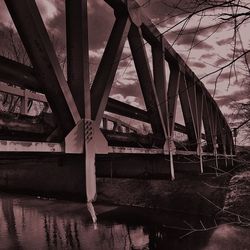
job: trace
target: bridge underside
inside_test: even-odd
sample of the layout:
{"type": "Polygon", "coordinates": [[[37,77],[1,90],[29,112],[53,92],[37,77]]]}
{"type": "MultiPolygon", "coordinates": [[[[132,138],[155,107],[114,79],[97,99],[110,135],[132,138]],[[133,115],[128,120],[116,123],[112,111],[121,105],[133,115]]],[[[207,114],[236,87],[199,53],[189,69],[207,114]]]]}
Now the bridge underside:
{"type": "Polygon", "coordinates": [[[173,155],[197,155],[200,161],[200,171],[203,172],[203,156],[222,156],[226,158],[233,157],[234,149],[232,133],[223,115],[215,102],[203,84],[164,38],[154,25],[141,11],[136,1],[114,0],[105,0],[114,10],[115,22],[91,87],[89,77],[89,56],[87,10],[87,0],[65,0],[67,37],[67,80],[65,77],[35,2],[35,0],[25,0],[21,1],[5,0],[6,5],[29,57],[32,66],[28,66],[0,55],[0,91],[6,96],[14,96],[13,102],[21,104],[17,112],[0,112],[0,152],[35,152],[67,154],[78,154],[82,156],[80,162],[85,177],[85,199],[89,202],[94,200],[96,196],[95,161],[96,155],[102,154],[132,154],[159,155],[169,157],[170,163],[168,167],[171,178],[175,178],[173,155]],[[124,45],[127,39],[129,43],[146,109],[140,109],[111,98],[110,93],[121,57],[124,45]],[[125,120],[118,119],[117,115],[151,125],[151,131],[146,134],[141,132],[136,126],[132,126],[125,120]],[[31,117],[27,114],[33,102],[41,103],[44,109],[39,116],[31,117]],[[176,123],[177,103],[179,97],[185,125],[176,123]],[[153,71],[151,71],[148,56],[144,45],[145,41],[151,46],[153,71]],[[187,139],[184,143],[175,139],[176,132],[186,135],[187,139]],[[166,62],[169,66],[171,76],[166,80],[166,62]]]}

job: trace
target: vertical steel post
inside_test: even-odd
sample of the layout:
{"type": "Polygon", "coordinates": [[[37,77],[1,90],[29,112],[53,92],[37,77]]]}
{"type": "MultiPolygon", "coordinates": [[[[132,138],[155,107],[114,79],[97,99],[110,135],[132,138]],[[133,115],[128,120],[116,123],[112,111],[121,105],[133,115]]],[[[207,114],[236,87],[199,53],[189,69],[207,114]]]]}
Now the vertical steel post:
{"type": "Polygon", "coordinates": [[[108,128],[108,123],[107,118],[103,117],[102,122],[103,120],[103,129],[107,130],[108,128]]]}
{"type": "Polygon", "coordinates": [[[206,96],[204,96],[204,103],[203,114],[203,118],[202,116],[204,127],[205,133],[207,145],[207,148],[208,152],[213,152],[213,133],[212,126],[211,115],[208,100],[206,96]]]}
{"type": "Polygon", "coordinates": [[[91,119],[90,110],[91,112],[90,97],[90,92],[89,69],[89,56],[88,33],[87,3],[87,0],[65,0],[66,22],[66,27],[67,49],[67,72],[68,84],[76,104],[79,112],[82,118],[91,119]]]}
{"type": "Polygon", "coordinates": [[[24,115],[27,115],[28,113],[28,101],[27,90],[25,89],[23,90],[24,94],[22,98],[21,96],[21,102],[20,113],[24,115]]]}
{"type": "Polygon", "coordinates": [[[201,89],[200,90],[198,86],[196,86],[196,98],[197,116],[197,136],[197,150],[198,154],[200,157],[200,170],[202,174],[204,172],[203,168],[202,149],[202,129],[203,105],[203,93],[201,89]]]}
{"type": "MultiPolygon", "coordinates": [[[[152,46],[153,65],[154,81],[154,82],[159,103],[159,106],[161,110],[163,121],[163,125],[165,128],[165,135],[166,139],[165,142],[164,149],[168,151],[170,159],[170,165],[171,179],[174,180],[175,178],[174,166],[173,155],[175,148],[171,139],[172,138],[171,136],[174,132],[170,130],[170,126],[173,131],[173,128],[171,123],[170,125],[169,114],[169,109],[168,111],[169,101],[167,92],[167,87],[165,67],[165,50],[162,42],[161,46],[152,46]]],[[[174,110],[175,111],[172,112],[173,116],[176,111],[174,110]]],[[[176,102],[176,97],[174,97],[174,98],[176,102]]],[[[177,78],[177,82],[178,84],[178,80],[177,78]]],[[[172,105],[171,108],[173,108],[172,105]]]]}
{"type": "MultiPolygon", "coordinates": [[[[67,36],[67,68],[68,84],[80,115],[84,124],[82,127],[84,135],[83,141],[83,169],[85,172],[85,185],[86,199],[88,203],[94,201],[96,197],[96,187],[95,164],[95,149],[94,145],[95,131],[93,127],[93,121],[91,121],[90,83],[89,78],[89,57],[88,34],[87,2],[87,0],[65,0],[67,36]]],[[[91,209],[90,211],[95,211],[91,209]]]]}
{"type": "Polygon", "coordinates": [[[172,180],[176,179],[175,178],[174,172],[174,168],[173,155],[175,151],[175,147],[173,139],[174,133],[174,126],[176,117],[177,101],[178,96],[179,88],[181,73],[178,65],[176,65],[172,64],[171,66],[170,64],[170,73],[168,89],[167,95],[168,99],[168,108],[169,114],[168,112],[169,132],[168,140],[169,142],[169,152],[170,156],[171,174],[172,180]]]}

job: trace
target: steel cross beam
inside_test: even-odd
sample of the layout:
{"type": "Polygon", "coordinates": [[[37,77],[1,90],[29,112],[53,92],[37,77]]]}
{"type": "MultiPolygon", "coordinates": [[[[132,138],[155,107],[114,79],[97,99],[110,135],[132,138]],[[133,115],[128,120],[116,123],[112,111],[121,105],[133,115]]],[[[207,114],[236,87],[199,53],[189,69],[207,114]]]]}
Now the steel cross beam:
{"type": "Polygon", "coordinates": [[[207,97],[204,97],[203,100],[204,100],[203,117],[202,116],[204,127],[206,137],[207,145],[207,150],[210,152],[214,151],[213,150],[213,140],[212,136],[213,136],[212,128],[210,116],[210,112],[208,102],[207,97]]]}
{"type": "Polygon", "coordinates": [[[226,148],[226,137],[225,139],[226,134],[224,130],[225,130],[225,129],[223,125],[223,119],[221,118],[219,114],[217,114],[217,138],[218,148],[218,152],[221,153],[225,154],[226,148]]]}
{"type": "MultiPolygon", "coordinates": [[[[162,138],[166,138],[167,134],[165,129],[163,120],[155,87],[153,81],[147,56],[142,37],[140,29],[133,24],[132,23],[128,36],[128,38],[131,50],[140,84],[145,103],[153,132],[157,137],[162,138]]],[[[156,146],[162,146],[161,144],[156,146]]]]}
{"type": "Polygon", "coordinates": [[[167,87],[165,67],[164,48],[161,46],[152,46],[153,69],[154,81],[155,86],[159,103],[159,107],[160,107],[164,124],[168,137],[170,134],[170,129],[168,121],[169,115],[168,106],[167,87]]]}
{"type": "Polygon", "coordinates": [[[173,135],[174,129],[174,126],[176,115],[177,101],[179,89],[180,79],[181,73],[179,68],[178,65],[176,65],[172,64],[171,66],[170,64],[170,73],[168,91],[167,93],[168,107],[169,116],[168,119],[170,131],[169,129],[169,135],[172,139],[173,135]]]}
{"type": "Polygon", "coordinates": [[[183,113],[183,114],[185,125],[187,132],[188,137],[191,147],[190,149],[194,149],[196,144],[197,144],[197,136],[195,128],[195,123],[191,106],[191,103],[188,91],[188,88],[185,75],[182,72],[181,74],[179,90],[179,94],[181,106],[183,113]]]}
{"type": "Polygon", "coordinates": [[[121,56],[122,52],[129,30],[131,24],[127,14],[121,16],[117,17],[104,52],[95,77],[91,90],[92,115],[92,119],[96,121],[97,124],[100,124],[105,109],[108,101],[108,99],[113,82],[115,75],[121,56]]]}
{"type": "Polygon", "coordinates": [[[201,89],[197,86],[196,87],[196,96],[197,112],[197,139],[199,144],[201,143],[202,133],[202,122],[203,106],[203,93],[201,89]]]}
{"type": "Polygon", "coordinates": [[[57,57],[50,40],[40,14],[38,9],[34,0],[25,0],[21,1],[9,0],[5,0],[5,2],[14,22],[26,50],[33,66],[37,77],[43,86],[45,94],[55,115],[58,119],[63,129],[64,135],[67,135],[81,118],[69,88],[59,64],[57,57]]]}
{"type": "Polygon", "coordinates": [[[42,84],[39,83],[35,75],[34,69],[30,67],[1,56],[0,57],[0,81],[2,81],[8,83],[13,84],[22,88],[26,88],[35,91],[39,92],[43,92],[42,89],[42,84]]]}

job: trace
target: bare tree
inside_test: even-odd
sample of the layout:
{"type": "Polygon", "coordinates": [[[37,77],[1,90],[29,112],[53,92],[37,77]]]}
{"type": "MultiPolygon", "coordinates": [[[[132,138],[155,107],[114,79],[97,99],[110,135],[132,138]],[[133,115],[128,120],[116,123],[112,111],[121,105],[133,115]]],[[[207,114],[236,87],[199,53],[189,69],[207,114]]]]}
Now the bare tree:
{"type": "MultiPolygon", "coordinates": [[[[5,27],[4,31],[1,36],[3,46],[0,47],[0,55],[20,63],[28,66],[32,66],[27,53],[17,32],[13,26],[5,27]]],[[[21,96],[15,96],[11,94],[0,92],[0,110],[6,112],[19,113],[21,104],[21,96]]],[[[51,40],[55,48],[58,59],[61,66],[64,72],[66,72],[66,53],[65,55],[66,49],[62,45],[59,40],[52,35],[51,40]]],[[[29,100],[28,106],[28,110],[31,110],[32,104],[37,114],[44,110],[48,110],[48,104],[40,103],[29,100]]],[[[14,87],[15,85],[8,84],[14,87]]]]}

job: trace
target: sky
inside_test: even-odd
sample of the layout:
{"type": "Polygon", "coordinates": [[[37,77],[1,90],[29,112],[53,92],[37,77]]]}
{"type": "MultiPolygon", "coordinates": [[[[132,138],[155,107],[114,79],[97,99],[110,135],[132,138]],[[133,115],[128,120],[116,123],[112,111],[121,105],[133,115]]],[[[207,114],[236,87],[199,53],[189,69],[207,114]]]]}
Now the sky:
{"type": "MultiPolygon", "coordinates": [[[[203,5],[198,8],[192,4],[198,1],[190,0],[140,0],[139,2],[144,13],[149,16],[152,21],[158,28],[173,47],[183,58],[190,67],[203,82],[220,107],[223,113],[227,115],[228,121],[232,123],[231,114],[234,112],[230,106],[234,101],[245,102],[249,101],[246,89],[248,82],[248,74],[246,65],[244,60],[248,61],[249,55],[238,60],[232,67],[227,67],[221,71],[218,70],[245,51],[249,49],[249,30],[247,19],[234,34],[234,28],[235,22],[222,20],[228,16],[222,14],[231,13],[237,9],[227,8],[213,9],[205,12],[200,10],[207,7],[203,5]],[[189,12],[195,10],[199,13],[193,16],[185,22],[185,18],[189,12]],[[215,75],[210,73],[214,71],[218,71],[215,75]]],[[[115,19],[112,9],[102,0],[88,0],[88,7],[90,71],[90,78],[92,82],[113,25],[115,19]]],[[[140,108],[145,108],[128,42],[126,41],[121,60],[116,74],[111,93],[111,97],[115,98],[140,108]]],[[[38,6],[47,29],[61,58],[65,58],[65,16],[64,1],[60,0],[35,0],[38,6]]],[[[5,6],[4,1],[0,0],[0,37],[3,37],[9,27],[13,27],[12,21],[5,6]]],[[[0,39],[0,53],[8,44],[4,39],[0,39]]],[[[151,54],[150,45],[145,45],[149,60],[151,66],[151,54]]],[[[177,113],[177,121],[182,123],[183,118],[179,107],[177,113]]],[[[169,77],[169,72],[168,67],[166,64],[167,77],[169,77]]],[[[248,0],[238,2],[248,4],[248,0]]],[[[237,11],[246,10],[238,7],[237,11]]]]}

